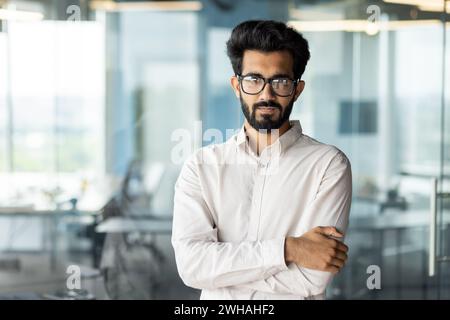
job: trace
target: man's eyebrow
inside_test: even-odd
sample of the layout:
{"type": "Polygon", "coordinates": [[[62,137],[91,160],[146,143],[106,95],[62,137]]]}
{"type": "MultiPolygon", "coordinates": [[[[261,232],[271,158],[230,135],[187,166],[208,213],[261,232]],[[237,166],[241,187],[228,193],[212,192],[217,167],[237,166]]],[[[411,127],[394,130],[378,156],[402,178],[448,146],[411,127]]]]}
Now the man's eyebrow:
{"type": "MultiPolygon", "coordinates": [[[[274,75],[269,78],[292,78],[289,74],[283,73],[278,73],[274,75]]],[[[263,79],[263,75],[259,73],[255,72],[250,72],[243,75],[244,76],[255,76],[262,77],[263,79]]]]}
{"type": "Polygon", "coordinates": [[[241,76],[254,76],[263,77],[262,74],[253,72],[249,72],[249,73],[244,74],[241,76]]]}
{"type": "Polygon", "coordinates": [[[271,77],[272,78],[292,78],[289,74],[279,73],[276,74],[271,77]]]}

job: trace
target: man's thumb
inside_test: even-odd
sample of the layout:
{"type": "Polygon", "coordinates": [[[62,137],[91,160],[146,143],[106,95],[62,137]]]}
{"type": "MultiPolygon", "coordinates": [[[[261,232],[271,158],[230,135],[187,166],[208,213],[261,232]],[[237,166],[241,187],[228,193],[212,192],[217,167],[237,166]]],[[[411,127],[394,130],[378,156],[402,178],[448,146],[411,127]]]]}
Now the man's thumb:
{"type": "Polygon", "coordinates": [[[324,227],[318,227],[318,231],[323,235],[330,237],[343,237],[344,235],[344,234],[338,231],[335,227],[330,226],[326,226],[324,227]]]}

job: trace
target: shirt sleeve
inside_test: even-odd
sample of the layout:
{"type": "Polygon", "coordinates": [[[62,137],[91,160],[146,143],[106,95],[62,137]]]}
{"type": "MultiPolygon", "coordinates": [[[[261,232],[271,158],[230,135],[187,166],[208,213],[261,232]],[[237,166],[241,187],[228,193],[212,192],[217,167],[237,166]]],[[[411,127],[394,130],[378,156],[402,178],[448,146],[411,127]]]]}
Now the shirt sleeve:
{"type": "MultiPolygon", "coordinates": [[[[336,155],[332,158],[327,168],[320,184],[315,198],[302,215],[304,220],[302,234],[317,226],[335,226],[339,231],[346,232],[348,226],[352,192],[352,183],[351,168],[348,158],[339,150],[336,155]]],[[[333,273],[309,269],[297,266],[295,263],[290,263],[287,270],[282,271],[265,279],[244,284],[239,287],[253,290],[275,294],[290,294],[308,297],[324,294],[327,286],[333,277],[333,273]]]]}
{"type": "Polygon", "coordinates": [[[198,175],[198,165],[192,156],[184,165],[175,185],[173,226],[172,231],[172,245],[174,249],[177,267],[180,277],[187,286],[199,289],[213,289],[250,283],[267,278],[274,274],[287,269],[284,257],[285,237],[269,240],[233,242],[219,242],[217,230],[211,213],[203,196],[202,189],[198,175]]]}

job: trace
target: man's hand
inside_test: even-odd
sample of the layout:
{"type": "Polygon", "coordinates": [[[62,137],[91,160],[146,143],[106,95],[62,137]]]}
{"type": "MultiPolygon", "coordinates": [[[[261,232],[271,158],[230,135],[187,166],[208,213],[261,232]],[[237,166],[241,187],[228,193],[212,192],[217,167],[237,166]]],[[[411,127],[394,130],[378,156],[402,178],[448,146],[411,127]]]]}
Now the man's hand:
{"type": "Polygon", "coordinates": [[[294,262],[299,266],[311,269],[330,272],[337,274],[346,262],[347,258],[348,247],[340,241],[336,240],[330,237],[338,238],[342,238],[343,234],[333,227],[316,227],[299,237],[287,237],[285,243],[285,259],[287,263],[294,262]]]}

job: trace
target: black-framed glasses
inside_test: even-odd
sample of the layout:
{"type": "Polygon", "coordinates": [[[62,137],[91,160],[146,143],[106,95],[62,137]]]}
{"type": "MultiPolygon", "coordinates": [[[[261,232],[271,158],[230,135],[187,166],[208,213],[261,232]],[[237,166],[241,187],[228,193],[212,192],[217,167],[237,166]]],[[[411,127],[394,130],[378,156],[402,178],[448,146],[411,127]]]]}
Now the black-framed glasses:
{"type": "Polygon", "coordinates": [[[267,79],[256,75],[246,75],[242,76],[240,75],[236,75],[239,81],[242,89],[244,93],[251,95],[256,95],[263,91],[267,83],[269,83],[274,94],[281,97],[286,97],[292,95],[297,84],[299,79],[295,80],[287,77],[279,77],[271,78],[267,79]]]}

